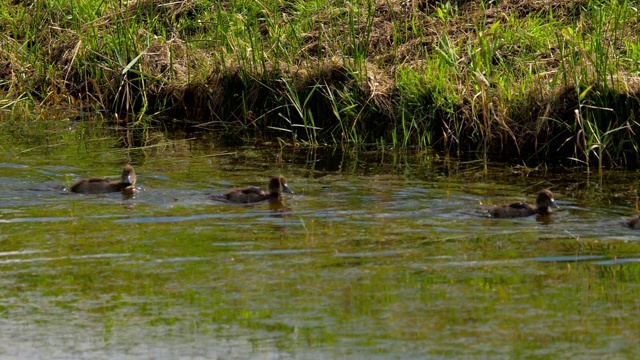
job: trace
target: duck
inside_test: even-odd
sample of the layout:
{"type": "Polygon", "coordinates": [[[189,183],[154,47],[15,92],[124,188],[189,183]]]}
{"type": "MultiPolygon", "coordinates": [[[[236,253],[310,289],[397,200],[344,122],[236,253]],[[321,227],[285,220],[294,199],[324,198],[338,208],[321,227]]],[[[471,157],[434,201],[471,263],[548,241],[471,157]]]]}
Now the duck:
{"type": "MultiPolygon", "coordinates": [[[[639,230],[640,228],[640,215],[638,215],[633,218],[626,220],[625,223],[628,227],[632,229],[639,230]]],[[[639,200],[637,190],[635,192],[635,202],[636,212],[638,209],[638,202],[639,200]]]]}
{"type": "Polygon", "coordinates": [[[268,200],[282,200],[282,193],[295,194],[288,186],[287,181],[283,176],[273,176],[270,181],[267,189],[252,186],[248,187],[233,188],[223,194],[223,198],[230,202],[241,203],[253,203],[268,200]]]}
{"type": "Polygon", "coordinates": [[[548,189],[544,189],[538,193],[535,204],[520,202],[522,203],[515,203],[500,205],[493,208],[488,211],[489,217],[496,218],[508,218],[525,217],[533,215],[547,215],[551,213],[551,208],[558,208],[558,207],[554,199],[553,193],[548,189]]]}
{"type": "Polygon", "coordinates": [[[77,180],[70,188],[70,190],[75,193],[94,194],[115,192],[130,191],[135,188],[136,180],[136,174],[134,168],[130,165],[125,165],[120,179],[116,180],[104,178],[94,177],[77,180]]]}
{"type": "Polygon", "coordinates": [[[637,230],[640,229],[640,216],[637,216],[633,218],[626,221],[626,224],[629,228],[637,230]]]}

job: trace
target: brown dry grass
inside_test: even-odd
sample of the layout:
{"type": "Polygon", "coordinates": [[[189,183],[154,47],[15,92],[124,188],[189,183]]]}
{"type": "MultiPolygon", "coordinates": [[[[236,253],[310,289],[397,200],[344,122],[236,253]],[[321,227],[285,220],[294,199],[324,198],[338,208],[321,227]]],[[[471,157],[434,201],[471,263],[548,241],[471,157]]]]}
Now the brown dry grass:
{"type": "MultiPolygon", "coordinates": [[[[263,51],[267,54],[256,63],[246,64],[237,53],[248,52],[248,46],[235,39],[200,39],[206,44],[201,46],[188,37],[196,30],[183,31],[177,24],[198,20],[219,9],[228,10],[232,2],[218,2],[215,9],[201,9],[194,0],[169,2],[157,0],[140,0],[113,6],[107,14],[84,26],[105,34],[108,29],[134,18],[154,19],[170,32],[165,36],[157,36],[145,27],[138,30],[140,42],[134,50],[145,49],[136,71],[147,75],[144,84],[132,84],[144,90],[148,105],[147,112],[160,112],[213,129],[236,127],[261,131],[271,125],[283,127],[281,112],[292,106],[289,92],[293,90],[302,99],[311,96],[310,108],[319,127],[336,129],[339,122],[347,118],[349,127],[356,127],[371,140],[387,134],[399,122],[401,97],[398,82],[400,69],[425,69],[433,57],[440,40],[444,35],[458,51],[454,72],[445,90],[454,93],[449,108],[433,110],[432,117],[416,131],[433,131],[433,143],[448,145],[482,137],[498,152],[539,147],[557,137],[574,119],[573,111],[577,106],[576,85],[569,81],[563,84],[550,86],[562,63],[560,49],[551,45],[529,62],[538,69],[528,94],[521,99],[509,99],[510,92],[516,92],[516,83],[511,89],[499,88],[492,78],[482,79],[470,66],[472,59],[466,47],[478,45],[480,35],[497,22],[504,23],[533,16],[570,26],[583,17],[588,0],[507,0],[490,2],[483,7],[481,2],[465,0],[449,1],[453,15],[440,18],[436,13],[446,2],[431,0],[374,0],[371,23],[361,19],[355,22],[351,41],[366,41],[367,57],[360,63],[356,63],[346,43],[350,30],[343,20],[365,10],[330,6],[314,13],[312,25],[293,38],[283,30],[293,26],[302,2],[281,0],[276,8],[264,6],[256,19],[249,19],[242,14],[235,14],[247,31],[256,30],[258,44],[249,51],[263,51]],[[290,50],[287,61],[272,54],[274,43],[290,50]],[[439,116],[465,122],[456,131],[439,116]],[[336,102],[349,110],[337,115],[336,102]],[[326,94],[335,95],[337,99],[329,99],[326,94]]],[[[140,109],[140,102],[117,107],[109,104],[122,103],[123,82],[132,79],[121,74],[123,64],[118,63],[93,49],[85,50],[82,36],[57,25],[65,18],[59,13],[51,28],[55,35],[46,42],[46,61],[62,73],[62,79],[47,80],[62,94],[66,89],[70,96],[99,103],[105,110],[120,112],[140,109]],[[104,78],[90,78],[73,63],[83,51],[96,51],[90,59],[104,62],[104,78]]],[[[622,100],[632,102],[631,109],[637,108],[638,78],[621,72],[611,83],[598,83],[590,72],[586,71],[595,90],[606,88],[618,89],[622,100]]],[[[30,69],[17,67],[14,55],[3,50],[12,37],[0,38],[0,79],[10,79],[20,76],[35,78],[30,69]]],[[[526,66],[521,58],[529,55],[526,42],[495,49],[494,61],[514,68],[526,66]]],[[[624,28],[626,39],[636,39],[637,21],[624,28]]],[[[426,93],[417,105],[432,106],[434,99],[426,93]]],[[[620,51],[621,43],[610,43],[611,48],[620,51]]],[[[11,80],[2,84],[15,84],[20,82],[11,80]]]]}

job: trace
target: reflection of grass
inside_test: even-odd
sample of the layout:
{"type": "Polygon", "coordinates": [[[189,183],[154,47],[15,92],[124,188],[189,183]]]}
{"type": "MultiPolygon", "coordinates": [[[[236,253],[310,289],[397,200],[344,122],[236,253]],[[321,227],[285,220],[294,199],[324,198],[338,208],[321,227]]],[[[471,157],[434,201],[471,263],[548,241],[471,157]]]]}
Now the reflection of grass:
{"type": "MultiPolygon", "coordinates": [[[[371,161],[365,153],[351,152],[339,157],[334,170],[323,170],[330,165],[309,160],[309,167],[318,166],[321,177],[299,178],[302,196],[292,199],[293,215],[286,219],[274,217],[267,206],[243,207],[153,199],[153,192],[176,186],[178,190],[208,187],[222,179],[250,178],[265,171],[259,159],[273,157],[274,149],[238,151],[231,167],[251,161],[259,164],[255,170],[216,173],[210,169],[222,159],[206,157],[207,148],[184,164],[160,155],[144,166],[179,181],[159,182],[140,197],[135,207],[125,207],[120,197],[45,196],[47,206],[2,206],[3,210],[21,210],[20,218],[67,216],[72,207],[76,223],[2,223],[1,255],[1,260],[0,315],[7,324],[32,324],[37,329],[64,329],[64,338],[75,342],[62,344],[81,355],[88,335],[92,353],[116,353],[120,347],[139,349],[139,344],[181,344],[184,357],[206,350],[217,339],[258,357],[310,354],[324,358],[388,354],[408,358],[450,357],[455,358],[504,357],[530,357],[544,347],[560,358],[577,352],[585,358],[598,356],[614,340],[629,359],[639,356],[635,339],[640,323],[633,315],[639,306],[638,272],[636,264],[599,265],[593,261],[542,262],[531,259],[593,255],[612,259],[637,256],[640,250],[638,242],[553,235],[561,224],[543,225],[532,219],[498,222],[480,217],[443,218],[423,212],[441,202],[482,197],[493,191],[508,191],[483,182],[481,164],[439,163],[420,154],[388,152],[371,161]],[[197,214],[215,214],[221,216],[168,223],[164,217],[192,217],[197,214]],[[388,205],[406,205],[404,201],[417,202],[406,212],[388,205]],[[3,254],[24,249],[40,250],[26,255],[3,254]],[[435,188],[423,192],[423,176],[435,188]],[[470,187],[469,193],[455,194],[460,185],[470,187]],[[130,222],[138,218],[156,218],[156,222],[130,222]],[[270,253],[279,250],[304,250],[292,253],[270,253]],[[378,191],[383,183],[389,193],[378,191]]],[[[539,170],[512,181],[539,185],[535,177],[548,177],[539,170]]],[[[102,143],[88,143],[78,157],[102,152],[102,143]]],[[[612,200],[588,194],[586,207],[597,207],[612,200]]],[[[46,158],[69,157],[68,145],[49,152],[46,158]]],[[[513,171],[503,169],[491,179],[512,179],[513,171]]],[[[34,174],[21,169],[10,177],[28,178],[34,174]]],[[[178,147],[169,150],[180,159],[188,157],[178,147]]],[[[293,155],[284,153],[284,172],[293,155]]],[[[319,147],[317,159],[327,158],[319,147]]]]}
{"type": "MultiPolygon", "coordinates": [[[[540,263],[521,259],[539,256],[563,254],[614,256],[638,253],[637,244],[625,242],[592,242],[570,238],[537,242],[535,233],[447,238],[439,239],[436,233],[429,234],[429,242],[415,240],[415,234],[382,240],[386,224],[371,227],[367,241],[335,241],[337,233],[356,237],[364,230],[347,223],[322,226],[324,236],[315,236],[312,246],[317,252],[286,255],[240,255],[237,250],[297,249],[306,231],[301,227],[290,227],[286,233],[252,232],[246,245],[229,247],[211,246],[217,243],[238,242],[238,234],[233,229],[210,222],[204,231],[175,230],[175,224],[141,225],[121,234],[118,226],[107,221],[91,226],[81,216],[79,226],[87,226],[72,239],[51,247],[52,255],[129,254],[121,257],[78,259],[4,265],[4,279],[15,285],[3,288],[3,299],[26,294],[49,311],[36,315],[49,323],[66,319],[69,313],[86,315],[73,318],[81,326],[91,328],[93,322],[104,323],[103,336],[110,341],[124,328],[137,328],[143,334],[151,328],[166,329],[178,337],[193,334],[252,337],[256,334],[272,334],[265,338],[276,338],[282,348],[294,351],[311,346],[322,353],[330,348],[346,351],[364,344],[383,352],[411,351],[413,341],[419,342],[421,354],[438,354],[476,356],[483,355],[487,344],[495,348],[507,347],[516,353],[529,354],[536,347],[558,344],[577,344],[596,351],[598,343],[591,346],[595,332],[602,341],[622,335],[619,330],[640,331],[640,324],[632,317],[614,316],[637,308],[636,270],[631,266],[595,267],[589,263],[540,263]],[[465,348],[451,348],[456,340],[466,338],[465,348]],[[604,303],[610,308],[605,314],[599,310],[604,303]],[[337,258],[335,254],[362,254],[337,258]],[[231,325],[233,335],[224,332],[231,325]]],[[[21,309],[21,317],[28,319],[34,310],[21,309]]],[[[14,303],[8,307],[11,312],[22,306],[14,303]]]]}

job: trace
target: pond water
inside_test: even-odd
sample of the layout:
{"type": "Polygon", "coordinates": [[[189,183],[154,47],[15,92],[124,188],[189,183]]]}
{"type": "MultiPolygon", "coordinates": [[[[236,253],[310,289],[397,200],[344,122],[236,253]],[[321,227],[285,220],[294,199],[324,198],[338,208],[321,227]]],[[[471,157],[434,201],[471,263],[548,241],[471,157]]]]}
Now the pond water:
{"type": "Polygon", "coordinates": [[[70,124],[33,129],[28,124],[5,129],[0,137],[0,358],[149,359],[161,358],[218,359],[477,358],[632,358],[640,356],[640,232],[627,229],[622,222],[636,213],[637,171],[611,171],[588,176],[584,168],[534,169],[526,173],[512,165],[490,164],[486,172],[482,163],[457,161],[426,152],[371,152],[360,149],[304,149],[271,145],[227,149],[205,139],[171,140],[160,134],[140,140],[70,124]],[[284,206],[226,204],[207,199],[234,186],[266,184],[273,173],[286,176],[295,195],[285,197],[284,206]],[[551,187],[561,208],[547,218],[492,219],[482,216],[487,206],[508,201],[533,200],[538,189],[551,187]],[[84,195],[64,191],[76,179],[89,176],[118,176],[126,162],[136,166],[139,190],[133,199],[120,194],[84,195]]]}

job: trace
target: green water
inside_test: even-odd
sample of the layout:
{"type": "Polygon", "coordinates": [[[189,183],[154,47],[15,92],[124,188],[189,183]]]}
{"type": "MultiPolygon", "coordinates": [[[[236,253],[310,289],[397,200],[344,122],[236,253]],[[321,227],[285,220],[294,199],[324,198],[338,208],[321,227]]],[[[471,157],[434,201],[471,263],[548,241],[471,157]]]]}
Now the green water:
{"type": "Polygon", "coordinates": [[[621,223],[635,213],[636,171],[606,171],[602,177],[585,175],[584,169],[534,170],[526,176],[510,165],[492,164],[486,173],[478,162],[459,162],[427,153],[410,153],[296,149],[272,147],[224,148],[202,139],[171,140],[161,135],[139,138],[115,137],[68,123],[45,129],[3,129],[0,158],[0,358],[148,359],[155,358],[284,359],[405,358],[638,358],[640,327],[640,231],[629,230],[621,223]],[[206,198],[238,185],[265,185],[272,174],[284,174],[296,195],[287,197],[284,208],[275,209],[265,203],[251,206],[217,203],[206,198]],[[533,199],[537,189],[551,187],[561,208],[548,219],[497,220],[483,217],[483,207],[505,201],[533,199]],[[139,190],[136,196],[71,194],[62,189],[78,178],[89,176],[119,176],[123,164],[130,162],[137,168],[139,190]]]}

